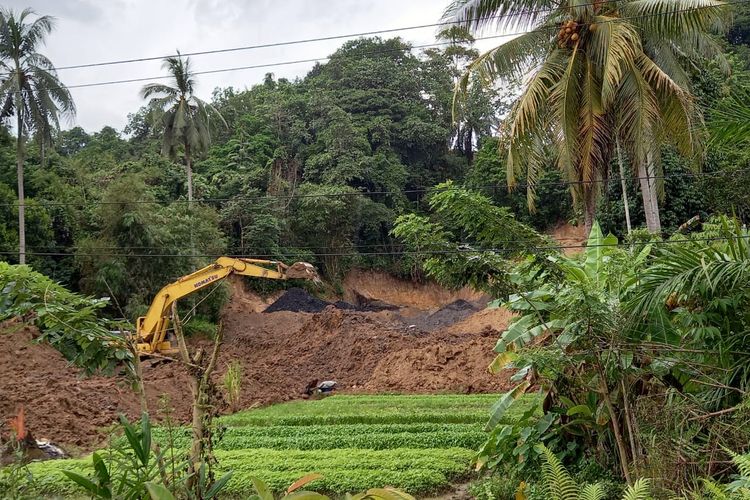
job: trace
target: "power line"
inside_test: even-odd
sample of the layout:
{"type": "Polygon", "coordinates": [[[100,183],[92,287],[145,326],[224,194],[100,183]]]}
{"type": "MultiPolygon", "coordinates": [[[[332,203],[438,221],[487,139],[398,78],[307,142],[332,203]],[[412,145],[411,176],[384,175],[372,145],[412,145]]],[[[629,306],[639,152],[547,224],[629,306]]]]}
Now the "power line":
{"type": "MultiPolygon", "coordinates": [[[[506,14],[467,19],[463,21],[443,21],[435,23],[417,25],[395,28],[375,30],[339,35],[331,35],[304,39],[290,40],[278,42],[272,42],[228,48],[216,49],[164,55],[125,59],[91,63],[85,63],[56,67],[56,71],[75,69],[146,62],[181,56],[187,57],[227,53],[302,44],[336,40],[350,38],[354,38],[436,27],[465,24],[480,20],[494,20],[549,12],[553,12],[557,9],[546,9],[520,11],[510,14],[506,14]]],[[[578,4],[577,7],[595,6],[600,4],[595,2],[586,4],[578,4]]]]}
{"type": "MultiPolygon", "coordinates": [[[[212,74],[243,70],[269,68],[290,65],[330,60],[332,56],[324,56],[322,57],[244,66],[193,72],[194,75],[212,74]]],[[[736,0],[731,2],[726,2],[720,5],[708,5],[679,9],[665,13],[642,14],[642,15],[622,17],[605,21],[597,22],[597,24],[614,23],[631,20],[663,16],[679,13],[707,9],[713,9],[726,6],[750,3],[750,0],[736,0]]],[[[116,80],[64,86],[42,88],[42,90],[55,90],[93,87],[167,79],[172,77],[168,75],[158,75],[160,76],[116,80]]],[[[542,27],[530,30],[475,38],[477,41],[517,36],[537,32],[558,32],[558,27],[542,27]]],[[[451,41],[412,46],[404,49],[384,49],[368,53],[364,52],[359,55],[374,55],[392,52],[399,52],[416,49],[434,47],[453,44],[451,41]]],[[[16,90],[15,93],[29,92],[26,90],[16,90]]]]}
{"type": "MultiPolygon", "coordinates": [[[[35,201],[30,204],[26,202],[25,206],[86,206],[109,205],[147,204],[160,205],[183,204],[218,204],[239,201],[288,200],[303,198],[336,198],[366,196],[383,196],[433,193],[465,189],[470,190],[508,190],[508,186],[501,184],[486,184],[477,186],[459,186],[440,188],[436,187],[399,190],[367,191],[355,191],[340,193],[320,193],[277,195],[271,194],[261,194],[257,196],[241,196],[226,198],[205,198],[195,199],[191,202],[185,199],[180,199],[164,201],[154,200],[102,201],[58,202],[35,201]]],[[[678,178],[722,177],[742,173],[750,173],[750,168],[727,171],[709,172],[689,172],[678,174],[627,177],[631,180],[638,181],[643,179],[664,180],[678,178]]],[[[606,179],[597,179],[576,181],[554,180],[536,182],[533,186],[561,186],[602,184],[621,180],[619,176],[613,176],[606,179]]],[[[9,203],[0,203],[0,207],[18,207],[18,201],[9,203]]],[[[530,185],[526,182],[517,184],[511,189],[521,189],[526,188],[530,185]]],[[[272,210],[277,207],[267,207],[272,210]]]]}
{"type": "MultiPolygon", "coordinates": [[[[486,253],[507,253],[514,254],[522,251],[529,252],[535,252],[551,250],[563,251],[567,249],[578,249],[602,247],[630,247],[635,244],[628,242],[620,242],[608,244],[596,244],[525,246],[521,246],[505,248],[458,248],[442,250],[371,252],[348,252],[316,253],[315,257],[380,256],[419,255],[452,255],[486,253]]],[[[218,258],[224,254],[122,254],[88,253],[38,252],[27,252],[26,255],[57,257],[75,256],[84,257],[114,257],[137,258],[218,258]]],[[[646,242],[642,243],[657,246],[684,243],[727,241],[732,241],[750,239],[750,235],[741,235],[743,236],[695,238],[690,238],[675,240],[665,240],[646,242]]],[[[252,254],[238,255],[229,255],[235,258],[275,258],[279,254],[252,254]]],[[[0,255],[16,255],[20,252],[16,251],[1,251],[0,255]]],[[[287,252],[289,253],[279,252],[283,255],[301,255],[301,253],[287,252]]],[[[518,243],[524,242],[518,239],[518,243]]]]}

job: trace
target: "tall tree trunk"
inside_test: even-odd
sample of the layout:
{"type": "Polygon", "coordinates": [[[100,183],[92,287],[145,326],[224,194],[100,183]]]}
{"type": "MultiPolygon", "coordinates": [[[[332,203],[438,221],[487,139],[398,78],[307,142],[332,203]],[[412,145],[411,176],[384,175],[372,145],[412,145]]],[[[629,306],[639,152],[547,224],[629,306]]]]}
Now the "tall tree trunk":
{"type": "Polygon", "coordinates": [[[464,149],[464,153],[467,159],[468,164],[472,165],[474,157],[473,142],[473,131],[471,127],[467,125],[464,149]]]}
{"type": "Polygon", "coordinates": [[[624,170],[624,165],[621,152],[619,140],[618,138],[616,141],[617,156],[618,158],[620,177],[625,215],[626,220],[627,234],[630,234],[632,230],[630,215],[629,205],[626,186],[624,170]]]}
{"type": "Polygon", "coordinates": [[[20,96],[16,100],[17,130],[17,146],[16,150],[17,158],[17,180],[18,198],[19,202],[18,209],[19,237],[19,264],[26,264],[26,245],[25,222],[25,205],[24,182],[24,150],[23,127],[23,120],[20,109],[20,96]]]}
{"type": "Polygon", "coordinates": [[[596,194],[593,187],[585,186],[583,194],[583,204],[585,232],[587,238],[590,233],[595,219],[596,211],[596,194]]]}
{"type": "Polygon", "coordinates": [[[192,160],[190,150],[190,145],[186,143],[185,146],[185,151],[186,171],[187,177],[188,197],[188,201],[191,202],[193,201],[193,190],[192,167],[192,160]]]}
{"type": "Polygon", "coordinates": [[[653,234],[661,234],[661,228],[660,218],[656,188],[656,180],[654,179],[652,155],[649,152],[645,163],[641,162],[639,166],[638,173],[643,201],[644,210],[648,231],[653,234]]]}

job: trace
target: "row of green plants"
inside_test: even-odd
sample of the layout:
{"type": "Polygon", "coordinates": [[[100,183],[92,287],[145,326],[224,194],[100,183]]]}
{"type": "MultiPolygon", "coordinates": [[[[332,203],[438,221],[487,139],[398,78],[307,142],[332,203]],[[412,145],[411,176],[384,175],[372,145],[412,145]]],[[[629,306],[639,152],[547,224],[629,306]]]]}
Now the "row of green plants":
{"type": "MultiPolygon", "coordinates": [[[[290,402],[265,408],[240,412],[219,418],[226,427],[285,425],[285,426],[303,425],[418,424],[418,423],[434,423],[434,424],[468,424],[483,422],[486,418],[486,409],[494,400],[494,395],[382,395],[382,396],[362,396],[364,399],[361,401],[358,400],[359,396],[336,395],[335,397],[316,401],[290,402]]],[[[521,406],[523,404],[532,405],[531,401],[524,403],[507,415],[509,419],[524,412],[521,406]]]]}
{"type": "MultiPolygon", "coordinates": [[[[229,426],[270,426],[274,425],[295,426],[322,425],[405,424],[416,424],[426,422],[440,424],[468,424],[486,421],[487,407],[482,410],[466,411],[457,410],[453,414],[442,411],[438,412],[427,409],[424,413],[417,414],[399,411],[393,412],[384,412],[383,416],[376,413],[368,414],[359,414],[347,413],[323,415],[319,414],[308,415],[276,416],[256,416],[251,414],[231,415],[221,419],[223,424],[229,426]]],[[[341,411],[348,412],[347,408],[341,411]]]]}
{"type": "MultiPolygon", "coordinates": [[[[378,432],[370,432],[367,426],[363,427],[360,434],[351,434],[349,430],[337,431],[335,426],[327,426],[322,430],[313,429],[309,432],[283,436],[256,435],[253,429],[227,429],[216,447],[217,450],[239,450],[255,448],[320,450],[339,448],[369,449],[376,450],[399,448],[443,448],[456,447],[474,449],[487,438],[481,427],[468,432],[460,429],[455,431],[409,432],[389,432],[385,430],[378,432]]],[[[186,447],[192,439],[188,431],[174,438],[176,447],[186,447]]],[[[282,428],[280,433],[285,435],[287,428],[282,428]]]]}
{"type": "MultiPolygon", "coordinates": [[[[353,434],[382,434],[386,433],[399,434],[409,434],[446,433],[463,434],[482,430],[483,425],[478,423],[464,424],[430,423],[420,422],[403,424],[399,423],[317,425],[300,426],[296,425],[249,426],[233,427],[228,427],[223,434],[223,440],[230,438],[240,440],[246,438],[287,438],[292,439],[318,435],[325,433],[332,438],[343,437],[353,434]]],[[[163,428],[157,428],[153,431],[155,436],[162,437],[168,432],[172,432],[177,440],[190,436],[190,428],[181,428],[176,432],[163,428]]]]}
{"type": "Polygon", "coordinates": [[[244,453],[219,452],[213,457],[222,461],[219,470],[229,470],[214,481],[202,463],[196,475],[190,473],[191,467],[186,454],[171,447],[163,447],[153,434],[149,417],[145,413],[140,422],[134,424],[121,417],[123,436],[106,449],[94,453],[87,459],[40,462],[16,467],[16,483],[3,485],[3,492],[14,498],[33,498],[37,496],[77,496],[84,492],[92,498],[100,498],[169,500],[175,498],[210,500],[220,494],[240,498],[274,498],[273,491],[286,491],[290,499],[325,499],[320,493],[295,491],[312,482],[316,490],[345,494],[351,491],[369,490],[357,498],[390,499],[412,499],[411,495],[392,489],[367,489],[373,486],[396,482],[417,491],[435,490],[465,472],[469,450],[436,450],[433,460],[428,461],[412,452],[391,456],[368,450],[339,450],[324,452],[285,452],[266,450],[256,450],[244,453]],[[370,462],[370,468],[357,468],[357,457],[370,462]],[[318,470],[301,478],[299,470],[318,470]],[[321,460],[327,458],[325,465],[320,467],[321,460]],[[291,456],[292,462],[287,464],[286,457],[291,456]],[[189,484],[194,477],[198,484],[189,484]]]}
{"type": "MultiPolygon", "coordinates": [[[[474,455],[474,450],[463,448],[450,448],[432,449],[427,452],[422,449],[403,449],[388,450],[348,449],[313,450],[292,450],[252,449],[225,451],[218,450],[215,455],[223,469],[230,469],[237,473],[258,470],[299,473],[300,471],[313,470],[324,462],[326,469],[337,470],[341,469],[374,470],[381,469],[394,470],[435,468],[445,473],[456,473],[465,472],[467,464],[474,455]]],[[[35,476],[42,477],[55,476],[60,470],[70,470],[90,472],[93,467],[90,458],[82,458],[62,461],[50,461],[33,463],[28,468],[35,476]]]]}

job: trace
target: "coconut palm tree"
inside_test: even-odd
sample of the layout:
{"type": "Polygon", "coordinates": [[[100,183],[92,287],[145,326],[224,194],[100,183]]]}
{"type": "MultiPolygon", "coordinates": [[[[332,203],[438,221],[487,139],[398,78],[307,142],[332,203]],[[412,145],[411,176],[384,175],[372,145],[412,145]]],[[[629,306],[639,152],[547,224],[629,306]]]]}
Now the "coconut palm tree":
{"type": "Polygon", "coordinates": [[[459,95],[467,90],[473,72],[479,74],[479,81],[494,81],[499,78],[525,78],[525,87],[505,124],[508,156],[507,164],[509,185],[513,187],[517,175],[523,171],[527,176],[529,205],[533,209],[535,184],[546,161],[553,157],[571,185],[574,199],[582,204],[587,230],[591,227],[603,181],[608,178],[610,162],[618,140],[640,180],[648,228],[655,233],[660,231],[656,198],[659,150],[663,144],[674,144],[683,155],[690,156],[699,151],[701,118],[690,92],[689,77],[683,66],[687,61],[720,55],[720,47],[713,34],[723,29],[728,17],[727,5],[717,0],[617,0],[609,2],[593,0],[453,0],[444,17],[476,31],[490,29],[526,32],[479,56],[470,66],[457,87],[459,95]]]}
{"type": "Polygon", "coordinates": [[[0,97],[2,101],[1,117],[6,119],[15,116],[18,197],[19,245],[19,262],[24,265],[26,258],[24,174],[26,142],[31,133],[36,133],[42,144],[51,142],[53,131],[58,131],[60,118],[72,118],[75,114],[74,102],[69,92],[59,79],[51,61],[37,50],[54,28],[54,18],[47,16],[37,16],[30,8],[18,13],[3,7],[0,11],[0,70],[4,73],[0,88],[0,97]]]}
{"type": "Polygon", "coordinates": [[[188,191],[188,200],[193,201],[192,161],[194,156],[204,153],[210,145],[210,119],[216,118],[226,125],[222,116],[214,107],[195,96],[196,80],[191,70],[189,58],[182,58],[178,51],[178,56],[165,58],[163,68],[167,70],[172,80],[172,85],[152,83],[143,87],[141,94],[144,99],[150,99],[149,106],[159,114],[163,128],[162,154],[174,159],[179,148],[182,147],[187,177],[188,191]]]}

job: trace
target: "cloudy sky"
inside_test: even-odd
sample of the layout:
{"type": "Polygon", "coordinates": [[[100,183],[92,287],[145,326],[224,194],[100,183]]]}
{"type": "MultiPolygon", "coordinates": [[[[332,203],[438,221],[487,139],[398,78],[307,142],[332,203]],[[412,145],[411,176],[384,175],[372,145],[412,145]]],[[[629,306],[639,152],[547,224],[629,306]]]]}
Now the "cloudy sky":
{"type": "MultiPolygon", "coordinates": [[[[57,26],[47,43],[45,52],[57,67],[107,61],[172,54],[177,48],[183,53],[411,26],[438,22],[448,0],[64,0],[5,0],[4,5],[15,9],[32,8],[38,13],[57,17],[57,26]]],[[[108,124],[120,130],[125,126],[127,113],[136,111],[143,102],[138,95],[144,82],[71,89],[78,109],[76,124],[92,132],[108,124]]],[[[337,40],[193,57],[194,70],[201,71],[324,57],[333,52],[345,40],[337,40]]],[[[68,86],[113,80],[154,77],[163,74],[159,60],[94,68],[59,70],[60,79],[68,86]]],[[[260,81],[266,72],[272,72],[278,77],[303,76],[312,66],[312,62],[271,68],[236,71],[199,76],[198,96],[209,99],[213,88],[230,86],[244,88],[260,81]]],[[[396,34],[415,44],[433,43],[436,28],[402,31],[396,34]]]]}

